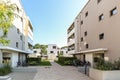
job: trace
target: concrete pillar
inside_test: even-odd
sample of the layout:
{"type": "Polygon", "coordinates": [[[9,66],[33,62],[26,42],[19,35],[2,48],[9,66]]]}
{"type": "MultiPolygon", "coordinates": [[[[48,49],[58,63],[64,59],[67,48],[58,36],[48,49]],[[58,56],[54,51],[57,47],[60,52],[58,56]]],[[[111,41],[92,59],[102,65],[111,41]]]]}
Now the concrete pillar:
{"type": "Polygon", "coordinates": [[[1,50],[0,51],[0,64],[2,64],[3,58],[3,54],[1,50]]]}

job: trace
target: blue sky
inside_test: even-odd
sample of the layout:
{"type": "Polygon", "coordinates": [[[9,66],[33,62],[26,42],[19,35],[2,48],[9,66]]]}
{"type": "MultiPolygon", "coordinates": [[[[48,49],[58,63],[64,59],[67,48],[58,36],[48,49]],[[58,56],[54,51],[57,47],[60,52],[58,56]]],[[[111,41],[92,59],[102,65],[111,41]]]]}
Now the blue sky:
{"type": "Polygon", "coordinates": [[[74,20],[75,18],[86,3],[89,0],[22,0],[23,8],[24,6],[25,11],[30,18],[33,25],[34,31],[34,44],[38,43],[43,44],[56,44],[60,47],[68,45],[67,44],[67,29],[71,24],[74,20]]]}

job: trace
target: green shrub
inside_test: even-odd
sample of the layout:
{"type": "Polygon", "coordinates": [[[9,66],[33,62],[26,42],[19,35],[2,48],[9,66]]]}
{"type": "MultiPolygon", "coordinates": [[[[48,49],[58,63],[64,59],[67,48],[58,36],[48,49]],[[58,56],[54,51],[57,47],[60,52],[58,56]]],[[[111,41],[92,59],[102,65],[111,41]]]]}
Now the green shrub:
{"type": "Polygon", "coordinates": [[[72,65],[73,64],[73,60],[77,58],[73,57],[58,57],[58,63],[65,65],[72,65]]]}
{"type": "Polygon", "coordinates": [[[12,73],[12,68],[8,65],[3,66],[5,67],[0,68],[0,76],[3,76],[9,74],[11,71],[12,73]]]}
{"type": "Polygon", "coordinates": [[[95,68],[101,70],[114,70],[115,69],[115,65],[113,63],[106,61],[105,62],[103,58],[99,58],[98,61],[94,67],[95,68]]]}
{"type": "Polygon", "coordinates": [[[114,61],[115,69],[116,70],[120,70],[120,57],[118,60],[114,61]]]}
{"type": "Polygon", "coordinates": [[[31,65],[35,65],[40,64],[41,60],[41,58],[28,58],[28,64],[31,65]]]}

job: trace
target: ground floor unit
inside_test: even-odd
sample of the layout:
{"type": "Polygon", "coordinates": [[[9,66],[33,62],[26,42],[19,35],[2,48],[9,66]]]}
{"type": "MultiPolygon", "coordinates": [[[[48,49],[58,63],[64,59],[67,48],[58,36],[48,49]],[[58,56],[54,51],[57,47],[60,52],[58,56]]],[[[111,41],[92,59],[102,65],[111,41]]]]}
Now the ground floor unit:
{"type": "Polygon", "coordinates": [[[111,48],[111,50],[107,48],[99,48],[97,49],[87,50],[78,52],[73,54],[76,58],[77,56],[77,59],[80,59],[82,61],[89,61],[91,65],[91,66],[95,66],[93,65],[99,60],[97,59],[102,58],[106,61],[108,61],[113,62],[119,58],[120,58],[120,52],[119,54],[118,50],[112,50],[111,48]]]}
{"type": "Polygon", "coordinates": [[[9,47],[1,47],[0,50],[0,62],[1,66],[3,64],[8,64],[12,66],[13,67],[21,66],[26,64],[27,58],[28,53],[24,51],[17,49],[9,47]]]}

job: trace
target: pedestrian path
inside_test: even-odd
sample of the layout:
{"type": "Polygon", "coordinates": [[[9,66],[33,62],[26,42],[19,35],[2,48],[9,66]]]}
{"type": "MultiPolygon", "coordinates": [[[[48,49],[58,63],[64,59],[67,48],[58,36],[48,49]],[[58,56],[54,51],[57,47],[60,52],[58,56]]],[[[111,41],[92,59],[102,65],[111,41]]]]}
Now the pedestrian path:
{"type": "Polygon", "coordinates": [[[92,80],[90,78],[79,72],[77,68],[76,67],[68,66],[61,66],[56,63],[52,62],[51,64],[53,65],[49,67],[40,67],[42,66],[38,67],[37,68],[37,72],[33,80],[92,80]]]}
{"type": "Polygon", "coordinates": [[[13,69],[13,73],[9,74],[9,75],[12,79],[13,80],[33,80],[33,79],[37,72],[36,68],[28,67],[20,67],[13,69]]]}

